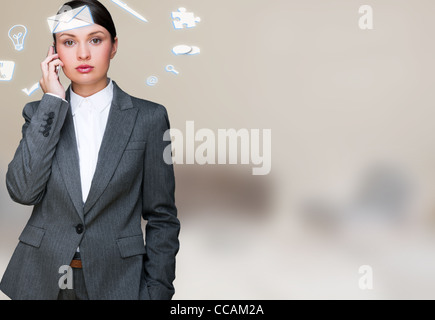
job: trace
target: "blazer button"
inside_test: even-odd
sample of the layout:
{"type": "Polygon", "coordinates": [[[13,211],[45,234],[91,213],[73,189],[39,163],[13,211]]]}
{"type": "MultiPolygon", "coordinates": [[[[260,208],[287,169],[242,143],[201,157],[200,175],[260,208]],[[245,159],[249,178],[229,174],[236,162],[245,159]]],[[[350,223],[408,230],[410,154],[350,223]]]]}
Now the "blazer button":
{"type": "Polygon", "coordinates": [[[48,112],[48,117],[49,119],[53,119],[55,117],[55,113],[54,112],[50,112],[49,114],[48,112]]]}
{"type": "Polygon", "coordinates": [[[84,231],[84,226],[81,224],[79,224],[75,227],[76,229],[77,234],[82,234],[84,231]]]}
{"type": "Polygon", "coordinates": [[[49,136],[49,132],[45,132],[44,130],[43,135],[43,136],[47,138],[49,136]]]}

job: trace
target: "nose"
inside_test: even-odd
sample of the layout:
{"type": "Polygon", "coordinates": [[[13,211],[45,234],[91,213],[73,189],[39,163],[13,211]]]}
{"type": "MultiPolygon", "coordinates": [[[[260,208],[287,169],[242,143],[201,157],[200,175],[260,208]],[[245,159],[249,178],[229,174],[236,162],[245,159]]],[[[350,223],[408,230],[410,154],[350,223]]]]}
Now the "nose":
{"type": "Polygon", "coordinates": [[[85,44],[80,44],[78,47],[77,56],[78,60],[85,61],[90,59],[91,55],[90,51],[87,45],[85,44]]]}

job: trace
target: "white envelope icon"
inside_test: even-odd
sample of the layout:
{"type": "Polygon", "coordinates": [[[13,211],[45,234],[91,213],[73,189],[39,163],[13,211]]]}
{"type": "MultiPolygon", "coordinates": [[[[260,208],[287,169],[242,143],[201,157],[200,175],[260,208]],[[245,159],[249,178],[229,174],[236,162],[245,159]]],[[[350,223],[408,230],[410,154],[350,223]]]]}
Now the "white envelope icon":
{"type": "Polygon", "coordinates": [[[88,26],[94,24],[94,21],[89,7],[86,5],[81,7],[67,11],[47,19],[51,32],[54,33],[62,32],[82,27],[88,26]]]}

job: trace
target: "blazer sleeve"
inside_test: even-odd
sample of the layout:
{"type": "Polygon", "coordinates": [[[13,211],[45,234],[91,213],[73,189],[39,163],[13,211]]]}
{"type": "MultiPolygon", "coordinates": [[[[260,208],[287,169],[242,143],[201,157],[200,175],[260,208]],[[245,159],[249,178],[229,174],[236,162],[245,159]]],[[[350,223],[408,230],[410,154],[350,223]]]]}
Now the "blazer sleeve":
{"type": "Polygon", "coordinates": [[[60,132],[66,117],[67,112],[69,107],[69,103],[62,99],[45,93],[41,101],[29,103],[24,107],[23,114],[25,122],[22,128],[22,138],[16,151],[13,159],[8,166],[8,170],[6,176],[6,184],[10,197],[16,202],[26,205],[34,205],[39,203],[42,199],[45,193],[45,188],[51,173],[51,167],[52,161],[60,136],[60,132]]]}
{"type": "Polygon", "coordinates": [[[179,242],[178,237],[180,229],[180,223],[177,217],[177,209],[175,203],[175,181],[173,165],[165,162],[163,156],[165,148],[170,145],[170,141],[163,141],[164,134],[170,127],[167,111],[163,106],[159,106],[154,113],[151,130],[147,142],[144,163],[143,198],[143,218],[147,221],[145,243],[146,241],[145,273],[151,300],[170,300],[175,292],[173,285],[175,277],[175,258],[179,248],[179,242]]]}

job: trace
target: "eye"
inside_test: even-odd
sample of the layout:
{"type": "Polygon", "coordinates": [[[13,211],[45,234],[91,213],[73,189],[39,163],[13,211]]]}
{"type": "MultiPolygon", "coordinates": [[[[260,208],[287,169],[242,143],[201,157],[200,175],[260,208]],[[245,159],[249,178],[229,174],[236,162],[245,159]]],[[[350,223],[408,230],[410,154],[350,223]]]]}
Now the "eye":
{"type": "Polygon", "coordinates": [[[68,47],[70,47],[74,45],[74,41],[72,40],[68,40],[64,42],[64,45],[68,47]]]}
{"type": "Polygon", "coordinates": [[[101,43],[103,41],[101,39],[97,38],[93,38],[91,41],[91,43],[96,45],[101,43]]]}

